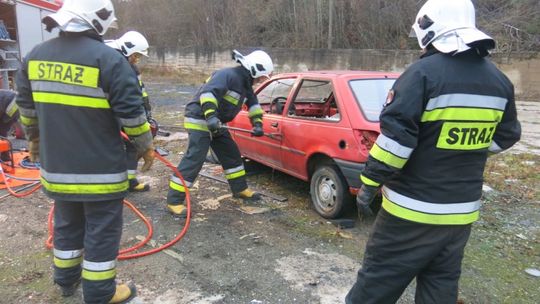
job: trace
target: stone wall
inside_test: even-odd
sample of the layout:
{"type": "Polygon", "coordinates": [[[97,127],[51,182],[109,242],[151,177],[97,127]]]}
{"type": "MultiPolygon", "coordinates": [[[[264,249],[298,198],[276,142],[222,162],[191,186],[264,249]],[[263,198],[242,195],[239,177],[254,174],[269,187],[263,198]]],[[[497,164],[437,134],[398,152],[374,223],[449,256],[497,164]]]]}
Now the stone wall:
{"type": "MultiPolygon", "coordinates": [[[[420,51],[339,49],[293,49],[271,48],[266,50],[274,60],[276,73],[312,70],[372,70],[401,72],[409,65],[417,59],[420,51]]],[[[149,67],[165,67],[171,69],[180,69],[208,73],[224,67],[235,65],[231,59],[230,51],[223,51],[201,52],[191,49],[185,49],[170,52],[151,50],[150,57],[142,63],[149,67]]],[[[520,99],[540,101],[540,55],[528,53],[526,54],[493,54],[493,60],[514,83],[516,94],[520,99]]],[[[245,50],[239,50],[249,54],[250,49],[245,50]]]]}

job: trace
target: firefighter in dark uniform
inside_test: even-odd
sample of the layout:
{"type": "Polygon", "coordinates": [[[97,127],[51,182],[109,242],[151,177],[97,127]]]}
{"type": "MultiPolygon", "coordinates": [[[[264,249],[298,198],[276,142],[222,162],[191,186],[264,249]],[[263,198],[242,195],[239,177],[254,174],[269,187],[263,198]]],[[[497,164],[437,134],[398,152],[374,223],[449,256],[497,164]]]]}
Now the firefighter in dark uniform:
{"type": "Polygon", "coordinates": [[[509,148],[520,139],[521,130],[516,113],[513,85],[485,56],[495,45],[494,40],[476,28],[474,7],[470,0],[428,0],[418,13],[413,29],[424,54],[401,75],[390,92],[380,118],[381,133],[372,149],[365,169],[361,175],[363,185],[357,195],[358,210],[367,209],[380,188],[382,193],[382,207],[376,219],[366,247],[363,264],[356,281],[346,297],[346,303],[395,303],[412,280],[416,278],[416,303],[457,303],[458,283],[464,251],[471,229],[471,224],[478,219],[482,192],[483,172],[488,154],[502,151],[509,148]]]}
{"type": "MultiPolygon", "coordinates": [[[[246,175],[240,153],[228,130],[222,128],[222,124],[229,122],[234,119],[245,103],[248,109],[251,122],[253,126],[252,135],[257,136],[263,136],[262,120],[263,112],[253,91],[253,86],[271,75],[273,68],[272,60],[266,52],[258,50],[244,56],[235,50],[232,58],[241,65],[216,71],[198,91],[193,100],[186,105],[184,124],[189,136],[188,149],[177,168],[183,177],[187,187],[191,187],[203,165],[210,146],[222,165],[231,190],[235,197],[252,200],[259,199],[261,195],[248,188],[245,176],[246,175]]],[[[170,179],[167,201],[167,209],[176,216],[183,217],[187,216],[187,210],[184,204],[186,190],[180,179],[174,175],[170,179]]]]}
{"type": "Polygon", "coordinates": [[[122,202],[128,188],[126,159],[120,133],[121,129],[130,137],[145,161],[144,169],[148,168],[153,160],[152,138],[144,110],[140,89],[131,67],[122,55],[104,44],[101,37],[116,19],[113,6],[110,0],[71,0],[65,2],[59,11],[44,18],[43,22],[49,31],[57,27],[60,31],[59,37],[47,41],[35,47],[26,57],[16,79],[19,92],[16,101],[19,107],[21,122],[25,129],[33,162],[39,158],[41,165],[41,182],[45,193],[54,200],[54,282],[59,285],[64,296],[71,296],[81,279],[85,303],[121,303],[135,295],[134,285],[116,284],[116,262],[122,230],[122,202]]]}
{"type": "Polygon", "coordinates": [[[15,91],[9,90],[0,89],[0,136],[7,137],[9,132],[13,125],[18,119],[19,116],[18,107],[15,101],[17,94],[15,91]]]}
{"type": "MultiPolygon", "coordinates": [[[[15,101],[17,94],[15,91],[9,90],[0,89],[0,137],[7,137],[9,132],[14,124],[19,118],[19,114],[18,107],[15,101]]],[[[0,155],[0,159],[3,161],[7,161],[11,160],[11,156],[10,152],[2,152],[0,155]]]]}
{"type": "MultiPolygon", "coordinates": [[[[141,91],[147,118],[150,124],[155,123],[151,116],[151,107],[146,89],[141,77],[141,74],[137,64],[141,56],[145,56],[148,57],[148,51],[149,45],[145,37],[138,32],[134,31],[127,32],[118,39],[105,41],[107,45],[119,51],[129,62],[138,80],[141,91]]],[[[128,141],[125,141],[126,149],[126,155],[128,163],[128,170],[129,192],[144,192],[150,189],[149,185],[140,183],[136,177],[138,162],[137,152],[133,144],[128,141]]]]}

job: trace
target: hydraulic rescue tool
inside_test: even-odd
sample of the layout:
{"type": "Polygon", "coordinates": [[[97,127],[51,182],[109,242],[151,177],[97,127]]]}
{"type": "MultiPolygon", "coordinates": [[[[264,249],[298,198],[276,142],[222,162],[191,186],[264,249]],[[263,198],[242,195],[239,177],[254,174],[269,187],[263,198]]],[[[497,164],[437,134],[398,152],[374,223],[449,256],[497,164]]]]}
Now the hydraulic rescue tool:
{"type": "MultiPolygon", "coordinates": [[[[221,128],[227,129],[229,130],[242,132],[252,134],[252,130],[239,128],[235,127],[230,127],[226,125],[222,125],[221,128]]],[[[278,134],[270,133],[264,133],[264,136],[266,136],[270,138],[275,139],[278,134]]]]}

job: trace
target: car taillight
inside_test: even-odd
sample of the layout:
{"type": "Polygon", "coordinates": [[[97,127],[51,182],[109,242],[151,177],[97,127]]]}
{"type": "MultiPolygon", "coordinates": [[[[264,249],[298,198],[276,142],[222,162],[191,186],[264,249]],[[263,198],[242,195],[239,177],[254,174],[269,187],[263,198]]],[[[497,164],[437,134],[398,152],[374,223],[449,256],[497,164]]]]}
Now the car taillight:
{"type": "Polygon", "coordinates": [[[360,140],[360,144],[364,147],[369,151],[370,150],[377,139],[379,133],[374,131],[358,130],[354,130],[356,135],[359,139],[360,140]]]}

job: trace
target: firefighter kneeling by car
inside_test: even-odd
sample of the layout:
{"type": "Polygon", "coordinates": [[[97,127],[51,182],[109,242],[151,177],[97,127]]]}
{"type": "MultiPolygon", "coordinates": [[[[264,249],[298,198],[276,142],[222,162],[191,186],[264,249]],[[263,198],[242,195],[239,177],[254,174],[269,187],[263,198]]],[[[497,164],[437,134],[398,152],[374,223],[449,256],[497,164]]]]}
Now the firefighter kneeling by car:
{"type": "MultiPolygon", "coordinates": [[[[8,138],[8,133],[19,118],[18,106],[15,101],[17,94],[15,91],[9,90],[0,89],[0,137],[8,138]]],[[[1,161],[11,161],[11,154],[6,151],[2,151],[0,155],[1,161]]]]}
{"type": "MultiPolygon", "coordinates": [[[[187,151],[177,168],[183,177],[187,186],[191,187],[203,165],[210,146],[217,156],[223,168],[234,197],[252,200],[260,199],[260,194],[249,189],[246,180],[246,174],[238,147],[227,130],[221,125],[234,119],[241,109],[245,101],[253,127],[252,136],[263,136],[262,120],[263,112],[253,91],[253,87],[270,76],[273,70],[273,64],[271,58],[266,52],[258,50],[244,56],[234,49],[232,54],[234,59],[240,66],[222,69],[215,72],[198,91],[193,100],[186,105],[184,124],[189,136],[187,151]]],[[[167,209],[177,217],[187,217],[187,209],[184,205],[186,190],[180,179],[173,175],[170,180],[167,201],[167,209]]]]}

